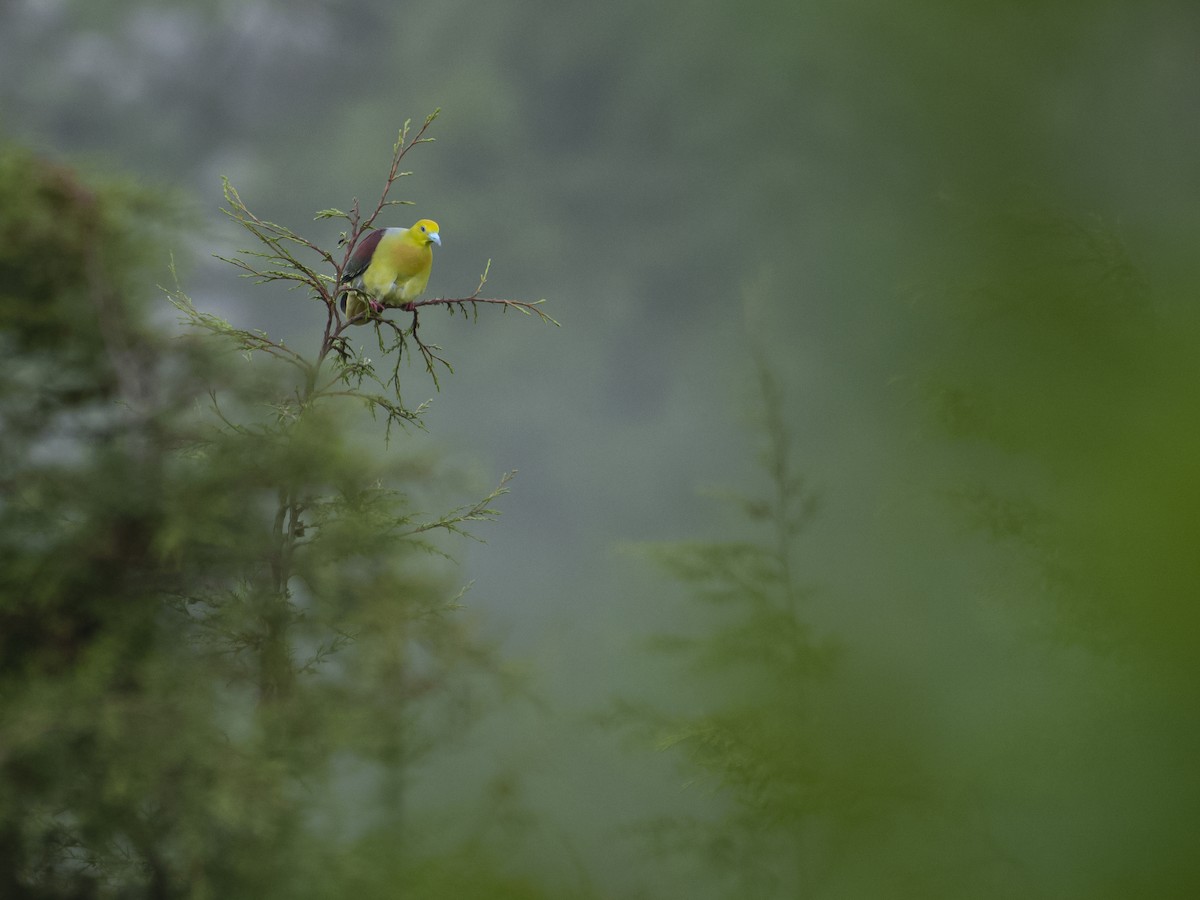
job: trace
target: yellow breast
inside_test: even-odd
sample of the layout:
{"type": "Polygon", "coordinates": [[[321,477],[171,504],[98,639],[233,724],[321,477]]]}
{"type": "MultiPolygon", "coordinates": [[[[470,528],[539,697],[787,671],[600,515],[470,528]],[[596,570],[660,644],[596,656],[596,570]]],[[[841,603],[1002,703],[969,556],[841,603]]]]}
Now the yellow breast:
{"type": "Polygon", "coordinates": [[[432,252],[427,244],[416,244],[408,236],[408,229],[389,229],[376,248],[369,266],[363,274],[363,284],[366,290],[386,305],[397,305],[407,303],[417,298],[426,288],[431,270],[432,252]]]}

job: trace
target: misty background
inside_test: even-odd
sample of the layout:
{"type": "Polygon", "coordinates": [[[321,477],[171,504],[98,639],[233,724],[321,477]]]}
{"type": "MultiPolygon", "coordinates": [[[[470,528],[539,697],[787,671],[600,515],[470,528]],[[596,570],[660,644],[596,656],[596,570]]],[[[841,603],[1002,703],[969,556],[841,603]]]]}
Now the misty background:
{"type": "MultiPolygon", "coordinates": [[[[702,860],[654,852],[637,823],[691,817],[715,821],[738,802],[663,742],[631,740],[605,713],[626,700],[684,712],[703,710],[714,689],[653,649],[653,635],[703,634],[711,616],[649,551],[665,542],[755,540],[761,531],[728,497],[770,491],[759,362],[772,373],[793,462],[817,504],[792,554],[813,639],[838,648],[825,703],[844,712],[840,731],[821,733],[858,774],[902,766],[896,789],[844,846],[818,825],[825,875],[802,896],[1190,897],[1200,884],[1197,673],[1200,447],[1196,236],[1200,227],[1200,8],[1185,2],[950,3],[935,0],[667,3],[178,2],[6,0],[0,8],[0,134],[53,157],[174,191],[188,226],[173,258],[196,304],[307,351],[324,328],[324,308],[301,294],[251,287],[212,255],[233,253],[244,238],[219,212],[225,175],[255,212],[332,247],[339,230],[314,212],[377,198],[399,127],[440,108],[431,143],[410,153],[384,226],[430,217],[442,225],[428,296],[469,296],[490,258],[486,295],[545,302],[561,328],[483,309],[476,322],[427,310],[421,327],[455,365],[436,390],[418,364],[404,369],[406,396],[433,399],[425,428],[393,436],[390,451],[447,457],[461,473],[461,503],[519,469],[499,521],[476,531],[486,542],[458,549],[465,616],[528,681],[529,693],[497,707],[414,781],[416,807],[482,809],[502,784],[537,823],[512,856],[601,896],[724,896],[730,885],[704,877],[702,860]]],[[[832,818],[857,805],[852,790],[829,801],[832,818]]],[[[758,688],[724,685],[735,701],[758,688]]]]}

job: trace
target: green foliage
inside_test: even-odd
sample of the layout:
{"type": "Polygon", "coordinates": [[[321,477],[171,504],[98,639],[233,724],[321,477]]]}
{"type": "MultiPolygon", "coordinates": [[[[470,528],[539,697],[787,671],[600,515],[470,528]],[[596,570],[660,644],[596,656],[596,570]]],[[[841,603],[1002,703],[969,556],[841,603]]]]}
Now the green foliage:
{"type": "Polygon", "coordinates": [[[1198,377],[1195,316],[1168,310],[1154,293],[1119,232],[1101,219],[1080,220],[1026,201],[983,212],[955,208],[951,217],[958,238],[946,234],[943,257],[931,263],[939,281],[920,296],[927,343],[921,382],[927,421],[952,438],[960,464],[948,470],[954,481],[941,487],[967,521],[1035,561],[1046,579],[1042,599],[1053,605],[1052,629],[1095,648],[1122,645],[1137,655],[1149,654],[1178,673],[1193,670],[1190,639],[1199,621],[1190,595],[1198,572],[1193,554],[1184,550],[1200,488],[1192,461],[1200,450],[1200,428],[1186,411],[1198,377]],[[969,461],[997,451],[990,466],[972,466],[969,461]]]}
{"type": "MultiPolygon", "coordinates": [[[[703,865],[717,896],[792,897],[796,896],[1003,897],[1031,891],[1037,865],[1009,850],[990,822],[1003,801],[989,802],[988,790],[1002,791],[968,759],[961,759],[912,675],[870,658],[850,633],[823,633],[814,623],[831,620],[829,596],[807,585],[796,560],[821,507],[794,464],[795,445],[786,424],[782,392],[768,367],[759,363],[759,386],[763,400],[761,465],[768,487],[764,495],[733,498],[751,536],[643,548],[683,589],[692,608],[678,618],[683,624],[651,645],[686,674],[665,703],[621,701],[604,720],[633,734],[641,744],[675,759],[688,786],[708,788],[714,805],[712,814],[659,816],[634,831],[657,857],[703,865]]],[[[860,614],[879,615],[898,598],[886,595],[856,606],[860,614]]],[[[996,528],[1026,528],[1011,523],[1021,510],[997,511],[996,528]]],[[[868,542],[858,548],[865,565],[880,565],[868,542]]],[[[1003,736],[989,732],[988,740],[1003,742],[1003,736]]]]}
{"type": "MultiPolygon", "coordinates": [[[[913,349],[913,408],[921,410],[920,473],[957,537],[940,543],[948,560],[986,552],[961,591],[960,608],[984,616],[1005,674],[990,679],[988,717],[971,743],[988,748],[977,762],[957,757],[943,777],[968,783],[979,793],[978,812],[1035,884],[1058,884],[1055,896],[1191,896],[1198,874],[1187,839],[1197,826],[1197,781],[1182,749],[1195,746],[1200,730],[1196,703],[1197,557],[1192,547],[1200,485],[1195,462],[1200,450],[1200,428],[1192,411],[1200,324],[1192,304],[1172,302],[1184,286],[1151,277],[1116,224],[1098,216],[1079,216],[1020,196],[980,205],[952,203],[943,210],[937,253],[922,260],[923,278],[913,300],[920,337],[913,349]],[[1041,857],[1027,842],[1031,834],[1057,850],[1052,858],[1041,857]]],[[[929,523],[914,509],[903,526],[921,533],[929,523]]]]}
{"type": "MultiPolygon", "coordinates": [[[[0,155],[0,230],[4,238],[3,342],[7,360],[0,377],[0,894],[7,897],[345,897],[354,870],[387,864],[396,880],[356,895],[394,896],[396,885],[463,862],[445,842],[425,850],[448,861],[435,865],[415,854],[404,796],[415,765],[471,722],[480,701],[518,688],[464,621],[444,541],[493,518],[510,476],[483,498],[442,514],[421,512],[417,498],[430,475],[427,463],[364,446],[348,413],[365,406],[393,425],[420,421],[399,396],[399,364],[386,376],[349,344],[335,310],[337,280],[298,260],[291,247],[303,245],[336,269],[333,257],[281,227],[255,219],[230,187],[231,214],[266,248],[239,258],[257,280],[287,279],[309,288],[329,309],[329,322],[315,358],[201,311],[178,289],[170,297],[205,337],[164,338],[142,324],[135,301],[161,220],[151,193],[84,185],[67,170],[7,148],[0,155]],[[360,800],[352,819],[340,819],[334,782],[355,772],[360,800]],[[387,830],[387,847],[352,841],[366,826],[387,830]],[[275,361],[252,370],[240,361],[245,354],[275,361]]],[[[495,868],[475,871],[459,896],[539,896],[535,889],[495,868]]],[[[412,329],[375,322],[397,354],[418,337],[412,329]]],[[[352,242],[373,219],[352,219],[352,242]]],[[[470,297],[457,303],[527,304],[470,297]]],[[[395,162],[413,145],[400,137],[395,162]]]]}
{"type": "Polygon", "coordinates": [[[765,447],[760,460],[770,483],[766,496],[734,498],[742,514],[762,534],[754,539],[651,545],[642,549],[708,610],[692,634],[663,636],[652,646],[685,664],[698,699],[684,704],[695,711],[681,714],[627,701],[616,704],[609,721],[634,730],[659,750],[680,755],[688,770],[712,786],[729,807],[717,820],[669,819],[648,823],[643,832],[662,852],[699,853],[731,896],[783,896],[812,884],[821,862],[808,846],[811,835],[839,816],[857,816],[843,804],[845,790],[857,795],[852,810],[886,801],[889,786],[882,776],[878,785],[863,779],[836,754],[829,738],[828,706],[823,696],[838,665],[837,646],[815,635],[809,621],[813,590],[802,582],[793,562],[797,546],[819,504],[792,462],[792,441],[784,422],[779,387],[767,365],[759,365],[759,383],[763,398],[765,447]]]}
{"type": "Polygon", "coordinates": [[[878,593],[852,602],[853,616],[832,610],[826,592],[805,588],[792,557],[816,507],[793,468],[779,390],[764,376],[767,498],[738,499],[737,507],[758,536],[652,547],[647,551],[685,591],[694,608],[655,648],[685,664],[688,678],[667,704],[622,703],[610,718],[680,764],[689,784],[708,785],[719,810],[712,816],[663,816],[640,831],[662,855],[705,861],[723,895],[961,897],[1191,895],[1196,870],[1187,836],[1195,833],[1197,789],[1186,751],[1197,739],[1193,525],[1198,486],[1196,418],[1187,412],[1196,381],[1196,315],[1161,303],[1113,227],[1026,204],[971,213],[957,207],[912,299],[919,325],[911,397],[923,423],[914,437],[903,501],[876,513],[894,526],[882,548],[859,526],[853,549],[878,593]],[[867,643],[857,618],[878,616],[895,631],[867,643]],[[905,599],[908,553],[922,561],[911,599],[905,599]],[[814,622],[839,622],[823,641],[814,622]]]}

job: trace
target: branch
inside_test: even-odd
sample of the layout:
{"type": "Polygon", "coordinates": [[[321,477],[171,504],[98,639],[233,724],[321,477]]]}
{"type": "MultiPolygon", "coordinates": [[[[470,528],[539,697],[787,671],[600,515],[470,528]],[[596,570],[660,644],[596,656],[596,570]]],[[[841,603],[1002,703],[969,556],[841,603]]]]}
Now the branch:
{"type": "Polygon", "coordinates": [[[421,524],[409,530],[398,533],[403,538],[439,529],[479,541],[481,540],[462,527],[462,523],[476,521],[492,521],[500,514],[492,505],[498,498],[510,492],[507,484],[518,474],[515,469],[504,474],[496,488],[485,497],[473,504],[456,509],[436,520],[421,524]]]}
{"type": "MultiPolygon", "coordinates": [[[[395,181],[410,174],[409,172],[399,172],[399,166],[404,157],[414,146],[424,143],[433,142],[433,138],[424,137],[425,133],[440,113],[440,106],[427,116],[419,130],[411,140],[406,140],[411,126],[411,120],[406,120],[393,147],[393,156],[390,168],[376,208],[363,223],[358,233],[371,227],[374,221],[386,206],[403,204],[405,201],[389,201],[388,196],[395,181]]],[[[355,210],[357,210],[357,200],[355,200],[355,210]]]]}
{"type": "MultiPolygon", "coordinates": [[[[396,363],[388,383],[399,393],[399,368],[408,337],[413,339],[424,361],[426,370],[434,382],[435,388],[440,390],[436,364],[440,363],[449,372],[453,372],[452,365],[440,354],[441,348],[436,345],[425,343],[419,336],[419,309],[425,307],[444,306],[453,314],[457,310],[466,318],[469,306],[473,322],[477,320],[480,304],[501,306],[504,312],[514,309],[524,315],[535,315],[543,321],[556,326],[561,324],[541,308],[545,298],[535,301],[522,301],[500,298],[480,297],[482,290],[486,283],[491,264],[489,259],[474,292],[470,296],[459,298],[429,298],[394,307],[413,314],[412,325],[407,330],[389,319],[366,313],[375,323],[392,329],[396,341],[387,347],[380,336],[380,351],[386,353],[394,349],[397,353],[396,363]]],[[[343,322],[333,336],[339,336],[350,322],[343,322]]],[[[357,292],[350,288],[345,288],[344,292],[357,292]]]]}
{"type": "Polygon", "coordinates": [[[173,289],[159,285],[170,301],[183,315],[186,322],[194,327],[203,329],[211,333],[229,338],[242,350],[263,352],[275,357],[297,368],[307,376],[311,372],[310,364],[301,354],[279,341],[272,340],[263,332],[236,328],[220,316],[197,309],[190,297],[177,287],[173,289]]]}
{"type": "Polygon", "coordinates": [[[504,306],[506,312],[510,307],[525,315],[535,315],[543,321],[556,326],[561,324],[539,307],[545,302],[544,298],[536,301],[518,301],[509,299],[481,297],[473,295],[465,298],[431,298],[415,301],[398,308],[415,312],[417,308],[429,306],[445,306],[459,309],[465,316],[467,305],[471,305],[473,314],[477,316],[479,304],[488,304],[504,306]]]}
{"type": "Polygon", "coordinates": [[[468,303],[472,306],[473,319],[478,317],[478,304],[488,304],[501,305],[506,313],[510,307],[525,315],[536,315],[543,321],[559,327],[559,323],[538,307],[545,302],[544,298],[532,302],[495,298],[487,298],[479,296],[487,282],[492,260],[488,259],[477,286],[470,296],[463,298],[432,298],[410,302],[401,308],[416,314],[416,309],[425,306],[446,306],[453,312],[456,308],[465,316],[468,303]]]}

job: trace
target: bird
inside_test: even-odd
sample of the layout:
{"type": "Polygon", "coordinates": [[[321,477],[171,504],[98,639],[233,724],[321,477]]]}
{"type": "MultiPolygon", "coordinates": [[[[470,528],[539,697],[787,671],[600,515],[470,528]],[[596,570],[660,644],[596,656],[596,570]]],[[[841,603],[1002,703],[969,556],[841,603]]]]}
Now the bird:
{"type": "Polygon", "coordinates": [[[429,219],[421,219],[409,228],[394,227],[372,230],[360,239],[344,270],[341,281],[350,288],[339,297],[340,311],[350,320],[365,318],[368,311],[378,312],[385,307],[403,307],[417,299],[427,286],[432,264],[432,244],[441,245],[440,230],[437,223],[429,219]]]}

